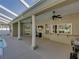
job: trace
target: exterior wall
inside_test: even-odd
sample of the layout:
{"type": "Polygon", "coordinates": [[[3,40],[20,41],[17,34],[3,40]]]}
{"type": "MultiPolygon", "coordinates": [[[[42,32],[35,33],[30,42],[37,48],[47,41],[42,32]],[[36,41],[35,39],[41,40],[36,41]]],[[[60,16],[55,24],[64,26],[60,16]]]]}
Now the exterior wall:
{"type": "Polygon", "coordinates": [[[14,23],[13,26],[13,36],[18,36],[18,23],[14,23]]]}
{"type": "Polygon", "coordinates": [[[67,15],[63,16],[63,18],[60,22],[59,20],[55,20],[53,21],[51,17],[52,17],[52,11],[49,11],[36,17],[36,25],[43,25],[44,27],[43,31],[42,29],[43,34],[43,38],[45,38],[58,42],[66,44],[70,44],[72,38],[73,39],[76,37],[70,36],[61,35],[53,34],[45,34],[45,24],[57,24],[68,23],[72,23],[72,35],[79,35],[79,13],[71,14],[72,15],[67,15]]]}
{"type": "MultiPolygon", "coordinates": [[[[61,21],[57,20],[55,20],[53,21],[51,17],[52,17],[52,11],[48,11],[48,12],[42,14],[38,16],[36,16],[36,26],[39,25],[43,25],[44,27],[43,31],[42,29],[43,34],[43,38],[45,38],[58,42],[66,44],[70,44],[71,40],[71,39],[75,39],[77,37],[69,36],[62,35],[52,34],[45,34],[45,24],[57,24],[68,23],[72,23],[72,35],[79,35],[79,29],[78,24],[79,26],[79,19],[78,21],[79,17],[79,13],[72,14],[63,16],[63,19],[61,21]]],[[[13,26],[14,31],[13,29],[13,35],[16,36],[17,36],[18,29],[18,25],[16,22],[13,26]]],[[[23,26],[24,22],[26,24],[28,24],[26,23],[30,21],[23,21],[22,19],[23,22],[21,24],[21,37],[23,34],[23,30],[24,32],[23,26]]],[[[28,20],[30,20],[29,18],[28,20]]],[[[27,20],[27,19],[26,18],[26,20],[27,20]]]]}
{"type": "MultiPolygon", "coordinates": [[[[63,16],[63,20],[61,21],[56,20],[54,22],[51,17],[52,17],[52,11],[49,11],[36,17],[36,25],[43,25],[44,26],[44,29],[42,31],[43,32],[43,37],[57,42],[56,42],[65,43],[65,44],[70,44],[71,39],[75,38],[71,36],[67,37],[67,36],[63,36],[63,35],[57,35],[57,34],[45,34],[45,24],[61,24],[61,23],[72,23],[73,28],[72,28],[73,31],[72,32],[73,35],[79,35],[79,31],[78,31],[79,30],[78,25],[79,25],[79,23],[78,22],[79,20],[78,19],[79,17],[78,16],[79,16],[79,13],[73,14],[72,15],[63,16]]],[[[23,19],[23,17],[26,18],[32,15],[32,14],[36,14],[36,15],[40,14],[39,12],[43,13],[41,11],[44,11],[44,10],[48,9],[61,2],[60,1],[63,2],[68,0],[60,0],[59,2],[57,2],[58,0],[55,0],[55,2],[53,2],[53,0],[52,1],[51,0],[46,0],[44,3],[41,4],[37,7],[30,10],[27,12],[21,15],[24,16],[22,17],[21,16],[17,18],[17,20],[15,22],[17,22],[18,20],[22,20],[23,19]],[[57,2],[56,4],[53,3],[57,2]],[[48,8],[48,7],[50,7],[48,8]]],[[[18,32],[18,27],[17,27],[18,25],[16,24],[13,26],[14,27],[14,31],[13,31],[14,36],[17,36],[17,32],[18,32]]],[[[24,31],[24,29],[22,29],[23,28],[23,24],[21,25],[21,35],[23,35],[23,31],[24,31]]],[[[72,0],[69,0],[69,1],[72,1],[72,0]]],[[[73,0],[74,1],[74,0],[73,0]]],[[[62,5],[62,4],[61,4],[62,5]]],[[[52,8],[53,9],[53,8],[52,8]]]]}
{"type": "Polygon", "coordinates": [[[32,34],[32,29],[31,31],[32,26],[31,28],[32,25],[31,18],[27,18],[29,19],[25,19],[21,21],[22,25],[21,28],[22,26],[21,30],[22,29],[21,31],[23,36],[31,36],[32,34]]]}
{"type": "Polygon", "coordinates": [[[23,23],[21,23],[21,28],[20,26],[21,30],[21,36],[23,36],[23,23]]]}
{"type": "MultiPolygon", "coordinates": [[[[18,36],[18,23],[14,23],[13,26],[13,35],[14,37],[18,36]]],[[[21,32],[21,34],[19,35],[23,36],[23,23],[21,23],[21,28],[20,26],[21,32]]]]}

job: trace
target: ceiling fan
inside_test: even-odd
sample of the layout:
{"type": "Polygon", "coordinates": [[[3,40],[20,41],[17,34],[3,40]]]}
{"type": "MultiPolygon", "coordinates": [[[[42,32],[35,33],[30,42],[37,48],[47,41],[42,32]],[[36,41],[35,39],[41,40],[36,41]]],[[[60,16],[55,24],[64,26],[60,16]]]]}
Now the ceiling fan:
{"type": "Polygon", "coordinates": [[[58,18],[59,19],[63,18],[62,17],[61,15],[56,15],[56,12],[54,10],[53,13],[52,19],[54,20],[58,18]]]}

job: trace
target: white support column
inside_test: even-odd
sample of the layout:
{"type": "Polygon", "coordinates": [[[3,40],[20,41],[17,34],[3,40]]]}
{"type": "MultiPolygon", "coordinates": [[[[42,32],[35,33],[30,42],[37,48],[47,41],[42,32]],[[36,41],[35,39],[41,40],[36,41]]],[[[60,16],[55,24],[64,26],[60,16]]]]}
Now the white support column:
{"type": "Polygon", "coordinates": [[[12,38],[13,36],[13,24],[11,24],[10,29],[11,33],[10,31],[12,38]]]}
{"type": "Polygon", "coordinates": [[[21,39],[20,34],[20,21],[18,21],[18,40],[20,40],[21,39]]]}
{"type": "Polygon", "coordinates": [[[36,31],[35,26],[36,28],[35,23],[35,15],[32,15],[32,48],[35,49],[36,49],[36,31]]]}

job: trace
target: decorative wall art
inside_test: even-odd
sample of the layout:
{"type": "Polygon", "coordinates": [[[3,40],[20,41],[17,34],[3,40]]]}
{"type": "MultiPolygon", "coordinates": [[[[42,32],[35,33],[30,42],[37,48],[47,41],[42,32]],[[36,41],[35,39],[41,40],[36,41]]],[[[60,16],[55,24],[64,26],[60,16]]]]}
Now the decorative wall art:
{"type": "Polygon", "coordinates": [[[53,24],[55,25],[51,24],[50,27],[50,33],[57,33],[57,24],[53,24]]]}
{"type": "Polygon", "coordinates": [[[32,29],[31,24],[24,24],[23,27],[24,31],[24,35],[31,35],[31,27],[32,29]]]}
{"type": "Polygon", "coordinates": [[[45,34],[49,34],[50,32],[50,25],[46,24],[45,25],[45,34]]]}
{"type": "Polygon", "coordinates": [[[58,30],[57,28],[58,33],[70,34],[72,34],[72,24],[70,23],[67,23],[63,24],[59,24],[58,26],[58,30]]]}
{"type": "Polygon", "coordinates": [[[37,28],[37,32],[42,32],[43,28],[43,26],[42,25],[38,25],[37,28]]]}
{"type": "Polygon", "coordinates": [[[42,37],[43,29],[43,25],[40,25],[36,26],[36,37],[42,38],[40,37],[42,37]]]}
{"type": "Polygon", "coordinates": [[[63,24],[51,24],[50,27],[50,33],[54,33],[61,34],[72,34],[72,24],[70,23],[65,23],[63,24]]]}

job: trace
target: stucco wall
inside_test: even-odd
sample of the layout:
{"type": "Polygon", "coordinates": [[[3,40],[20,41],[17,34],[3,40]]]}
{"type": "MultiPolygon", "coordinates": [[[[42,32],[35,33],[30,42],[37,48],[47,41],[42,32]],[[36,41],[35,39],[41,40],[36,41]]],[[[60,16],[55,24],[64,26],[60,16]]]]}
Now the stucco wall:
{"type": "MultiPolygon", "coordinates": [[[[18,23],[14,23],[13,26],[13,36],[17,37],[18,35],[18,23]]],[[[19,23],[21,24],[20,30],[21,28],[21,34],[19,35],[23,36],[23,23],[19,23]]]]}
{"type": "Polygon", "coordinates": [[[26,19],[28,18],[26,18],[20,22],[22,23],[21,30],[22,28],[21,32],[23,35],[24,36],[31,36],[31,27],[32,29],[31,25],[32,26],[31,22],[32,24],[31,19],[31,18],[26,19]]]}
{"type": "Polygon", "coordinates": [[[21,36],[23,36],[23,23],[21,23],[21,28],[20,26],[21,30],[21,36]]]}
{"type": "Polygon", "coordinates": [[[18,23],[14,23],[13,26],[13,36],[17,36],[18,34],[18,23]]]}
{"type": "Polygon", "coordinates": [[[68,23],[72,23],[72,35],[79,35],[79,13],[77,13],[69,15],[63,16],[62,20],[61,21],[57,20],[55,20],[53,21],[51,17],[52,17],[52,11],[49,11],[36,17],[36,25],[43,25],[44,26],[43,33],[43,37],[46,38],[47,38],[54,41],[67,44],[70,44],[71,40],[72,39],[77,38],[72,36],[67,36],[54,34],[45,34],[45,24],[57,24],[68,23]]]}

